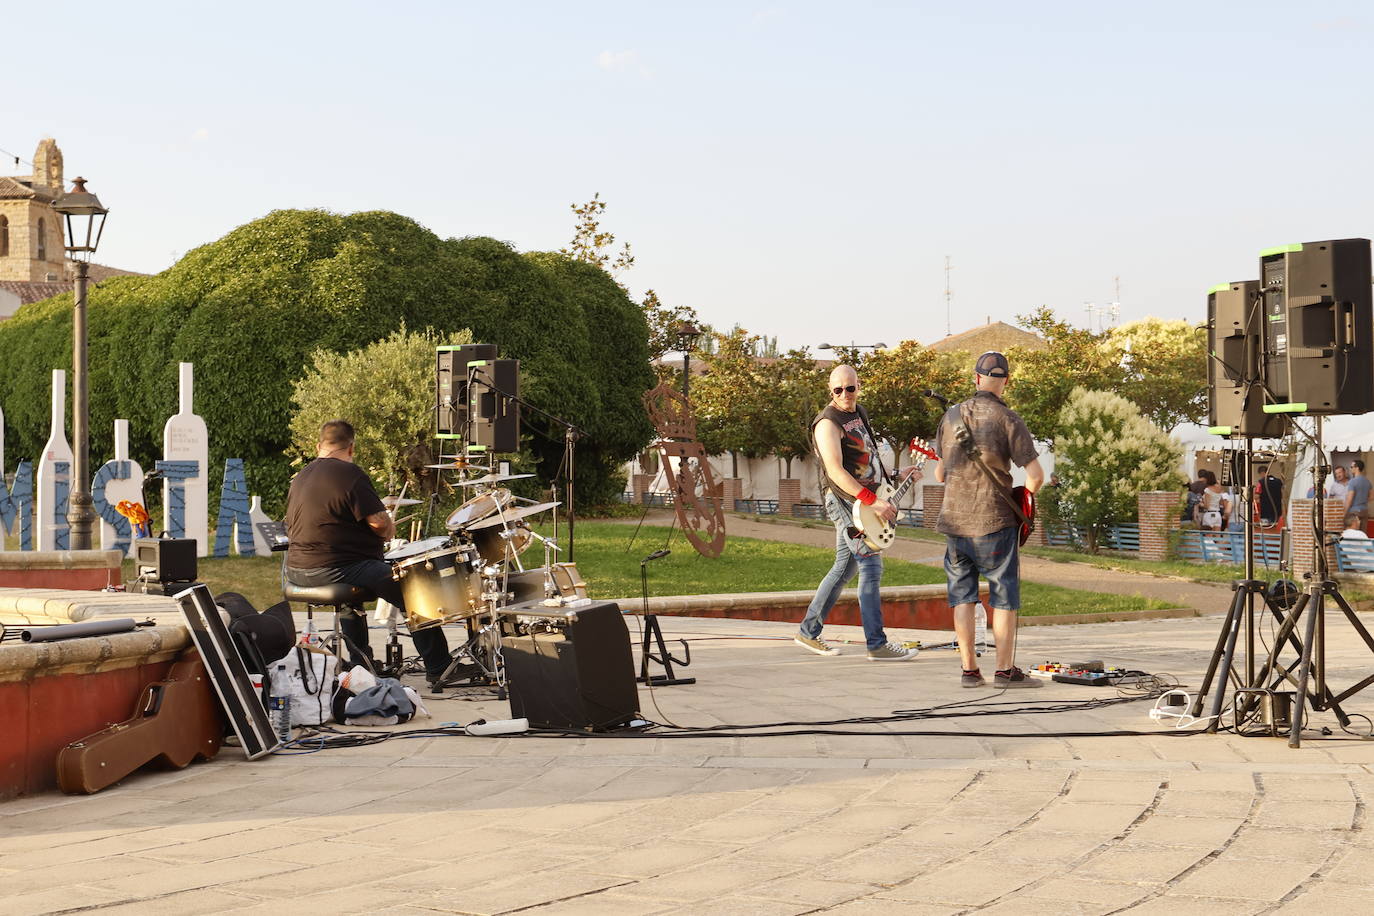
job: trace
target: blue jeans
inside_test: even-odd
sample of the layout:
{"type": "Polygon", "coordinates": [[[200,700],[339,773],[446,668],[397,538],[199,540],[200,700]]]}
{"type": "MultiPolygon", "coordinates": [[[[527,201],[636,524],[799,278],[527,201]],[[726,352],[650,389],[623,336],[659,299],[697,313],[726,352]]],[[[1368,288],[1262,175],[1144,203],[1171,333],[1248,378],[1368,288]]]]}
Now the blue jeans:
{"type": "Polygon", "coordinates": [[[950,607],[978,602],[978,581],[980,573],[988,580],[990,605],[995,609],[1017,611],[1020,606],[1019,579],[1019,526],[1013,525],[992,533],[976,537],[947,536],[947,547],[944,562],[948,585],[948,603],[950,607]]]}
{"type": "Polygon", "coordinates": [[[881,553],[873,551],[860,541],[847,536],[847,530],[852,524],[850,509],[827,490],[825,497],[825,511],[834,524],[836,533],[835,562],[818,587],[800,627],[802,635],[811,639],[818,638],[825,620],[845,586],[857,569],[860,612],[867,646],[871,650],[883,646],[887,641],[883,626],[880,588],[883,566],[881,553]]]}

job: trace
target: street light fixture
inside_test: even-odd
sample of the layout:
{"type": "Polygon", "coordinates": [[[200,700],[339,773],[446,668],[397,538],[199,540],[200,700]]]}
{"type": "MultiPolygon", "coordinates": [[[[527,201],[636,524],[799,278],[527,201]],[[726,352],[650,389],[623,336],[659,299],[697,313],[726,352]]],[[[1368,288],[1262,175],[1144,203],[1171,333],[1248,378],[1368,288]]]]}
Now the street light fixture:
{"type": "Polygon", "coordinates": [[[53,204],[53,209],[64,217],[66,232],[65,250],[75,266],[75,296],[73,318],[73,463],[67,519],[70,527],[70,550],[88,550],[92,548],[92,529],[96,517],[90,492],[89,456],[87,344],[87,293],[89,260],[97,248],[108,211],[95,195],[86,190],[84,178],[77,177],[71,191],[60,196],[53,204]]]}
{"type": "Polygon", "coordinates": [[[690,363],[690,355],[702,333],[700,329],[689,322],[681,322],[676,329],[678,348],[683,354],[683,379],[682,388],[684,401],[688,398],[690,363]]]}
{"type": "Polygon", "coordinates": [[[848,349],[852,350],[865,349],[886,349],[887,345],[881,341],[874,344],[859,344],[850,342],[850,344],[843,344],[833,345],[829,343],[821,343],[818,348],[822,350],[837,350],[848,349]]]}

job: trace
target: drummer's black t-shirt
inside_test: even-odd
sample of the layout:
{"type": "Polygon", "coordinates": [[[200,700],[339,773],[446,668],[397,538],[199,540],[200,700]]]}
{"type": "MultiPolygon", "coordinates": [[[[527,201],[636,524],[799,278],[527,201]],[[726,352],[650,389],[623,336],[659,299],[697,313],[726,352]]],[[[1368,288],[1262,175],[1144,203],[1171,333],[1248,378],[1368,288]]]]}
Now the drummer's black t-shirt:
{"type": "Polygon", "coordinates": [[[299,569],[341,567],[367,559],[382,559],[384,543],[366,522],[367,517],[386,510],[366,473],[352,462],[331,458],[317,458],[297,474],[290,485],[287,504],[286,523],[290,543],[286,565],[299,569]]]}

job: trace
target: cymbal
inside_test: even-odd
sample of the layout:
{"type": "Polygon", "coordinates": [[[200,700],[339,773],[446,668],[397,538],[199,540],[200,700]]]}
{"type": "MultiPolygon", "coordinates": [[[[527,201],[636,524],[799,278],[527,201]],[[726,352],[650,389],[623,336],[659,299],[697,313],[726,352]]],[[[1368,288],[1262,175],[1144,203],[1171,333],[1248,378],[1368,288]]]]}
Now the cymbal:
{"type": "Polygon", "coordinates": [[[454,462],[440,463],[424,465],[426,468],[444,470],[472,470],[491,471],[490,466],[482,465],[459,461],[454,462]]]}
{"type": "Polygon", "coordinates": [[[383,504],[387,509],[392,509],[406,506],[419,505],[422,501],[417,499],[403,498],[395,496],[380,497],[383,504]]]}
{"type": "Polygon", "coordinates": [[[466,526],[464,530],[471,531],[494,527],[547,511],[562,504],[559,502],[546,502],[521,507],[505,511],[466,526]]]}
{"type": "Polygon", "coordinates": [[[452,482],[454,486],[465,486],[486,485],[493,484],[505,481],[533,477],[534,475],[529,473],[521,474],[489,474],[483,476],[466,480],[452,482]]]}

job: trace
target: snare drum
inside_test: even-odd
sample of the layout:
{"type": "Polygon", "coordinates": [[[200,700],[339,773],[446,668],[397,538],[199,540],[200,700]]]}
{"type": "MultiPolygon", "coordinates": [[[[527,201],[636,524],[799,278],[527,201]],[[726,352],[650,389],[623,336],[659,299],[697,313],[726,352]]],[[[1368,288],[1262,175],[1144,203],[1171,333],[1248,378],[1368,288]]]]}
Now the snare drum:
{"type": "Polygon", "coordinates": [[[475,566],[478,561],[476,550],[469,542],[454,543],[446,538],[440,538],[441,544],[425,552],[416,553],[393,563],[393,578],[400,582],[405,603],[407,627],[412,631],[472,617],[483,611],[481,577],[475,566]]]}
{"type": "Polygon", "coordinates": [[[437,536],[403,544],[384,554],[384,559],[389,562],[394,563],[417,555],[426,553],[449,543],[449,538],[442,536],[437,536]]]}
{"type": "Polygon", "coordinates": [[[556,563],[552,568],[542,567],[509,574],[506,580],[511,603],[524,603],[546,599],[546,583],[551,577],[555,595],[565,601],[587,597],[586,588],[574,562],[556,563]]]}
{"type": "Polygon", "coordinates": [[[554,564],[552,571],[554,583],[561,597],[565,599],[587,599],[587,588],[578,570],[575,562],[562,562],[554,564]]]}

